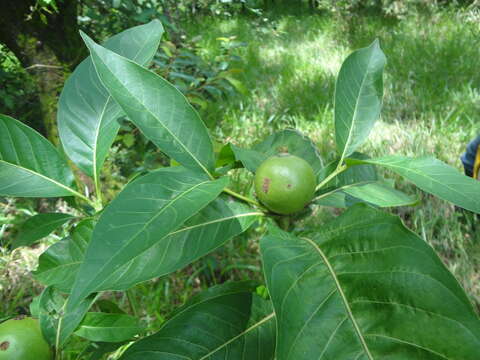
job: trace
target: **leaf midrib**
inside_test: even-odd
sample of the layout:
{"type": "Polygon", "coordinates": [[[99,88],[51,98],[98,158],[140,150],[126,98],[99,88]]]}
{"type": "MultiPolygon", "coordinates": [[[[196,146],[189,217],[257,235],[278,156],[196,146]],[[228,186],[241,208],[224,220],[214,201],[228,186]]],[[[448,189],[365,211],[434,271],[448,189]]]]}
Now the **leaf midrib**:
{"type": "Polygon", "coordinates": [[[7,166],[11,166],[25,171],[30,173],[33,175],[40,177],[45,180],[54,184],[55,185],[60,187],[66,190],[74,196],[78,193],[77,192],[69,187],[57,181],[42,174],[22,166],[8,162],[4,160],[0,160],[0,164],[3,163],[7,165],[7,166]]]}
{"type": "MultiPolygon", "coordinates": [[[[199,160],[185,145],[161,120],[156,116],[152,113],[150,109],[141,102],[137,97],[132,94],[122,81],[113,73],[100,56],[96,54],[97,57],[108,71],[121,85],[124,90],[134,99],[151,116],[163,127],[178,144],[183,148],[208,176],[213,179],[212,175],[210,173],[203,165],[199,160]]],[[[114,53],[115,55],[123,58],[122,60],[140,67],[143,69],[145,69],[130,59],[126,58],[114,53]]],[[[101,79],[100,75],[96,67],[94,67],[100,79],[101,79]]],[[[158,74],[152,73],[157,77],[163,80],[158,74]]],[[[93,40],[92,43],[95,46],[99,47],[99,45],[93,43],[93,40]]]]}
{"type": "MultiPolygon", "coordinates": [[[[139,235],[156,219],[175,203],[192,191],[200,186],[211,182],[210,180],[206,180],[194,185],[182,192],[180,194],[170,201],[164,206],[150,219],[133,235],[129,238],[128,242],[124,243],[120,250],[115,253],[116,254],[122,252],[126,245],[130,244],[139,235]]],[[[101,273],[111,262],[111,260],[106,262],[104,266],[100,269],[99,269],[98,273],[101,273]]],[[[98,287],[102,286],[105,281],[108,281],[109,277],[107,276],[104,281],[98,284],[98,287]]],[[[93,239],[93,233],[92,235],[92,241],[93,239]]],[[[97,276],[93,279],[95,279],[99,276],[97,276]]],[[[90,284],[93,282],[91,280],[90,284]]],[[[148,247],[151,248],[152,246],[148,247]]]]}
{"type": "Polygon", "coordinates": [[[343,150],[339,164],[341,164],[346,155],[347,150],[350,145],[355,122],[355,120],[357,117],[357,113],[359,106],[359,101],[361,92],[362,93],[365,81],[365,80],[368,76],[369,70],[371,65],[373,54],[373,49],[372,51],[371,49],[370,54],[368,61],[368,65],[359,88],[357,99],[356,98],[354,112],[352,116],[352,121],[351,126],[348,133],[347,139],[345,143],[344,150],[343,150]]]}
{"type": "Polygon", "coordinates": [[[357,322],[353,315],[352,311],[338,279],[332,266],[326,256],[317,244],[312,240],[308,238],[302,238],[310,244],[318,253],[327,267],[334,282],[338,292],[341,298],[343,303],[349,319],[352,324],[363,349],[369,360],[374,360],[374,359],[369,350],[365,340],[357,322]]]}
{"type": "MultiPolygon", "coordinates": [[[[459,191],[445,183],[441,182],[437,180],[433,177],[429,177],[428,174],[417,171],[414,169],[403,166],[398,165],[394,165],[391,163],[387,163],[387,164],[380,162],[369,161],[367,160],[370,163],[376,165],[382,165],[387,167],[396,168],[402,169],[409,173],[412,173],[421,177],[429,180],[437,184],[438,184],[442,185],[446,187],[451,191],[463,197],[468,199],[468,198],[463,192],[459,191]]],[[[402,161],[409,160],[408,158],[406,159],[402,158],[397,160],[402,161]]],[[[440,164],[443,165],[449,166],[450,165],[444,164],[440,164]]],[[[418,159],[411,159],[414,160],[420,160],[418,159]]],[[[432,159],[430,158],[425,158],[428,159],[432,159]]],[[[437,159],[433,159],[431,160],[435,160],[437,159]]]]}
{"type": "Polygon", "coordinates": [[[275,317],[275,313],[273,312],[263,318],[240,333],[216,348],[212,350],[208,353],[197,360],[204,360],[215,353],[216,352],[225,347],[236,340],[244,336],[258,327],[262,325],[267,322],[274,317],[275,317]]]}

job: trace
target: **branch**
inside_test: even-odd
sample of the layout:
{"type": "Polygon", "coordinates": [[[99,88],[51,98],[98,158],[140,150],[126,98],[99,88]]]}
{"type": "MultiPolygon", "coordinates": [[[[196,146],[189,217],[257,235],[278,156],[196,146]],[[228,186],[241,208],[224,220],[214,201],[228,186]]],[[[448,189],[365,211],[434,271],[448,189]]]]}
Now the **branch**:
{"type": "Polygon", "coordinates": [[[27,70],[31,70],[39,68],[54,69],[61,69],[64,67],[60,66],[53,65],[39,64],[36,64],[29,66],[24,69],[27,70]]]}

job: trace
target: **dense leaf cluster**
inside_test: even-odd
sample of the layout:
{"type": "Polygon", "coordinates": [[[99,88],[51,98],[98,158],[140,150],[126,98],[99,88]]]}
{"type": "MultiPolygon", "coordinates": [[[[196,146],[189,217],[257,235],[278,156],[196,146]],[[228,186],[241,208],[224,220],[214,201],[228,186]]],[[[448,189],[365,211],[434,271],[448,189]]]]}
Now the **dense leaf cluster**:
{"type": "Polygon", "coordinates": [[[100,45],[85,34],[81,34],[90,54],[77,68],[65,85],[59,102],[58,123],[64,152],[95,184],[94,195],[84,193],[74,182],[74,175],[62,153],[38,133],[9,116],[0,115],[0,195],[28,197],[75,197],[81,217],[42,213],[29,221],[17,245],[28,245],[68,220],[74,223],[70,235],[51,246],[41,255],[35,277],[47,287],[31,306],[31,313],[39,318],[43,334],[60,355],[73,335],[83,337],[96,346],[92,356],[107,353],[130,343],[120,359],[280,359],[439,359],[477,360],[480,346],[480,320],[460,285],[425,241],[405,227],[400,220],[380,208],[418,204],[418,200],[396,189],[393,182],[378,175],[376,168],[381,166],[407,179],[424,191],[480,214],[480,183],[432,157],[413,158],[397,155],[375,158],[356,152],[368,137],[380,113],[383,94],[383,70],[386,60],[377,40],[347,57],[339,72],[335,94],[335,114],[336,160],[325,166],[313,142],[307,136],[288,128],[271,135],[248,150],[229,144],[215,150],[207,128],[197,112],[178,88],[147,67],[158,48],[164,29],[158,20],[128,29],[100,45]],[[267,292],[253,282],[227,282],[198,294],[172,314],[157,332],[144,338],[139,320],[112,306],[100,306],[102,291],[126,290],[143,281],[170,274],[213,251],[257,222],[264,223],[266,232],[259,244],[267,292]],[[313,170],[317,185],[311,207],[322,205],[348,209],[330,223],[289,231],[296,217],[272,215],[259,201],[231,190],[229,169],[243,168],[254,173],[263,160],[279,152],[288,152],[304,159],[313,170]],[[180,166],[162,167],[133,178],[107,206],[102,196],[101,168],[119,129],[118,117],[125,117],[150,141],[180,166]],[[41,220],[45,226],[34,227],[41,220]]]}

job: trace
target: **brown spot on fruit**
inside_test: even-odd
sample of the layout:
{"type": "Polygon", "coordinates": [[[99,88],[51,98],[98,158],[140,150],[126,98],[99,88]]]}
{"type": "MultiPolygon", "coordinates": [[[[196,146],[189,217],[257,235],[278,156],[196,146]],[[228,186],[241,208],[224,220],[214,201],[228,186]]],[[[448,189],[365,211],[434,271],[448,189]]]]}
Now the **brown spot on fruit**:
{"type": "Polygon", "coordinates": [[[5,341],[1,343],[0,346],[0,351],[4,351],[8,350],[10,343],[7,341],[5,341]]]}
{"type": "Polygon", "coordinates": [[[263,181],[262,187],[262,191],[266,194],[268,193],[271,181],[271,179],[269,178],[264,178],[263,181]]]}
{"type": "Polygon", "coordinates": [[[292,184],[287,184],[287,188],[290,189],[292,186],[292,184]]]}

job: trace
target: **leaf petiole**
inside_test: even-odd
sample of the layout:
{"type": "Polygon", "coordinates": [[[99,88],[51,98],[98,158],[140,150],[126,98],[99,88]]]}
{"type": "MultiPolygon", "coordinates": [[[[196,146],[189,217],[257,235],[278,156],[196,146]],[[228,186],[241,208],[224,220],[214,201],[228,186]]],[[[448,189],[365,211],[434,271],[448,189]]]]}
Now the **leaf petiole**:
{"type": "Polygon", "coordinates": [[[316,191],[317,191],[323,187],[325,185],[333,178],[339,174],[347,169],[347,166],[345,165],[339,165],[336,169],[319,184],[317,186],[315,190],[316,191]]]}
{"type": "Polygon", "coordinates": [[[262,208],[262,206],[256,201],[252,199],[237,193],[227,188],[226,188],[222,191],[228,194],[241,200],[256,206],[262,208]]]}

